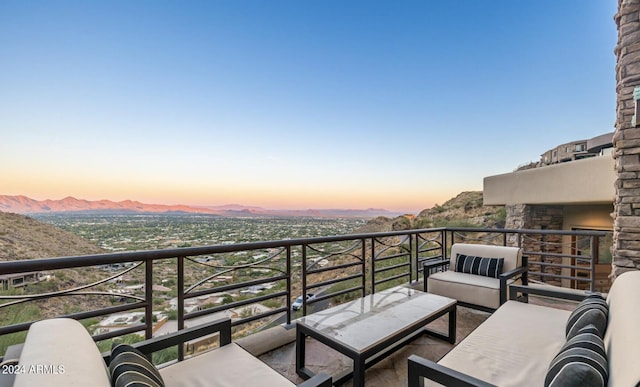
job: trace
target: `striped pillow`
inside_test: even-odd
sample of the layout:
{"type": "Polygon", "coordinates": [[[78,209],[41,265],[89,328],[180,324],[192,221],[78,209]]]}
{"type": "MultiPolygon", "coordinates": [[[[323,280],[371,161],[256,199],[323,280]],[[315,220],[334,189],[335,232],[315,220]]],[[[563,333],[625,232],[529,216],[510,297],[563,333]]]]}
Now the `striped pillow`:
{"type": "Polygon", "coordinates": [[[115,346],[112,350],[109,368],[112,386],[117,387],[164,387],[164,382],[159,372],[153,364],[139,351],[129,345],[123,344],[115,346]]]}
{"type": "Polygon", "coordinates": [[[604,337],[607,325],[608,317],[608,305],[603,297],[598,294],[593,294],[586,297],[576,308],[571,314],[567,322],[566,331],[567,341],[578,332],[582,328],[588,325],[593,324],[598,330],[601,337],[604,337]]]}
{"type": "Polygon", "coordinates": [[[590,324],[580,329],[578,333],[573,337],[569,339],[551,363],[545,378],[545,387],[584,386],[606,386],[608,381],[608,362],[603,340],[600,336],[599,331],[594,325],[590,324]]]}
{"type": "Polygon", "coordinates": [[[504,262],[504,258],[488,258],[466,255],[457,253],[456,258],[456,266],[455,271],[465,273],[473,274],[495,278],[498,278],[501,273],[504,262]]]}

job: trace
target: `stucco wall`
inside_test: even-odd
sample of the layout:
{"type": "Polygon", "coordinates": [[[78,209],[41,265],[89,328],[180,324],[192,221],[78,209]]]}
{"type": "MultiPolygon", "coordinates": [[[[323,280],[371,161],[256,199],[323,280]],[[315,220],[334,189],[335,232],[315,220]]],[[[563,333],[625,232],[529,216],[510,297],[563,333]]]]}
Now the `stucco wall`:
{"type": "Polygon", "coordinates": [[[483,198],[485,205],[540,204],[574,204],[613,203],[615,195],[614,182],[616,178],[613,159],[608,156],[601,156],[586,159],[499,175],[489,176],[484,179],[483,198]]]}
{"type": "Polygon", "coordinates": [[[606,230],[613,230],[613,220],[612,216],[613,210],[613,204],[609,204],[607,205],[592,205],[570,206],[565,206],[564,211],[564,216],[563,229],[570,230],[575,227],[578,228],[586,228],[606,230]]]}

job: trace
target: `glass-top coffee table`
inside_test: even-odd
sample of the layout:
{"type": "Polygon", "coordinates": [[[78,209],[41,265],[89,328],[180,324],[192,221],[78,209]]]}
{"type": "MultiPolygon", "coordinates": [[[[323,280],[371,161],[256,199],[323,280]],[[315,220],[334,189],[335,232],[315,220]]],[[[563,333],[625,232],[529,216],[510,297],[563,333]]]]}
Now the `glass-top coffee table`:
{"type": "Polygon", "coordinates": [[[305,367],[305,337],[311,337],[354,360],[353,372],[334,377],[334,383],[338,384],[353,376],[353,386],[364,386],[364,377],[365,369],[374,364],[422,333],[426,333],[454,344],[456,337],[456,300],[404,287],[395,287],[297,319],[296,330],[296,373],[304,378],[309,378],[316,374],[305,367]],[[425,325],[446,314],[449,315],[448,334],[444,334],[425,328],[425,325]]]}

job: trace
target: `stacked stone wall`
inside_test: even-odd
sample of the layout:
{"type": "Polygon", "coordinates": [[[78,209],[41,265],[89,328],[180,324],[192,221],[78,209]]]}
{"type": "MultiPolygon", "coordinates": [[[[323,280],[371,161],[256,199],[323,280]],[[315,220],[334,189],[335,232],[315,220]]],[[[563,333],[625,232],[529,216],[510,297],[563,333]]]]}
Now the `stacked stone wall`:
{"type": "MultiPolygon", "coordinates": [[[[640,128],[632,125],[635,108],[633,96],[634,87],[640,86],[640,0],[618,0],[618,12],[614,17],[618,30],[618,41],[614,52],[617,57],[616,76],[617,107],[616,112],[616,129],[613,141],[616,173],[616,196],[614,204],[614,229],[612,253],[613,257],[613,273],[614,277],[628,270],[640,269],[640,128]]],[[[635,119],[640,125],[640,116],[635,119]]]]}
{"type": "MultiPolygon", "coordinates": [[[[518,204],[505,206],[507,215],[505,228],[510,229],[553,230],[562,230],[564,217],[562,206],[551,206],[535,205],[518,204]]],[[[543,270],[540,265],[536,265],[535,262],[561,263],[561,258],[553,257],[544,254],[547,253],[563,253],[563,241],[562,236],[557,235],[526,234],[521,236],[521,245],[526,252],[529,252],[529,265],[531,272],[538,272],[543,270]]],[[[561,268],[554,268],[548,267],[544,269],[544,273],[559,275],[561,274],[561,268]]],[[[507,242],[511,246],[518,246],[518,235],[510,235],[507,242]]],[[[536,276],[531,276],[535,279],[541,279],[548,283],[559,285],[561,284],[560,279],[544,278],[536,278],[536,276]]]]}

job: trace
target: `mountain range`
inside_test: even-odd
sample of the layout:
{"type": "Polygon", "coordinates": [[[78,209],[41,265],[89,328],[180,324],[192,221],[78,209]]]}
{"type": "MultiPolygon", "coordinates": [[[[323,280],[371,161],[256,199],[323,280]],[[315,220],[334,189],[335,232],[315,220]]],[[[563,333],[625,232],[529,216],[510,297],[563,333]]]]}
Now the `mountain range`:
{"type": "Polygon", "coordinates": [[[402,214],[382,209],[317,209],[295,210],[280,210],[266,209],[259,207],[234,204],[219,206],[204,207],[181,205],[150,204],[129,200],[116,202],[109,200],[92,201],[68,197],[58,200],[37,200],[21,195],[16,196],[6,195],[0,195],[0,211],[20,214],[73,212],[94,213],[194,213],[231,217],[250,216],[302,216],[325,217],[348,217],[371,218],[379,216],[393,217],[402,214]]]}

